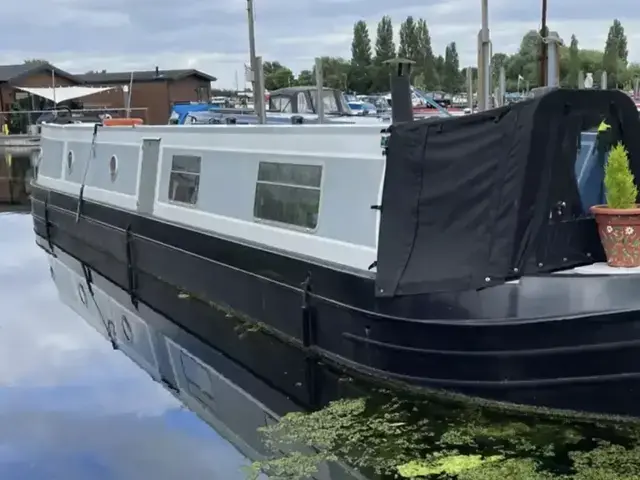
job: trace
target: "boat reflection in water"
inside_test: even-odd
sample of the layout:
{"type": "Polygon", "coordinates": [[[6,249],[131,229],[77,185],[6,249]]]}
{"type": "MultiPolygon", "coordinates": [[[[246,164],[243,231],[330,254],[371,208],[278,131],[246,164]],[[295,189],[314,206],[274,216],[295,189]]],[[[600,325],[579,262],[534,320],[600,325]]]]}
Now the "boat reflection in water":
{"type": "MultiPolygon", "coordinates": [[[[229,347],[226,352],[215,350],[143,304],[135,302],[128,293],[96,274],[85,269],[82,264],[56,247],[53,255],[49,255],[50,272],[62,301],[76,312],[115,347],[120,350],[237,448],[243,455],[253,460],[263,459],[268,454],[257,428],[272,424],[281,416],[289,412],[313,408],[339,395],[335,388],[339,383],[339,375],[310,366],[297,350],[259,332],[239,331],[237,323],[224,314],[233,334],[239,342],[250,343],[251,347],[243,348],[249,358],[232,358],[233,346],[231,341],[222,343],[229,347]],[[299,378],[299,373],[306,371],[306,381],[294,381],[293,389],[281,386],[289,384],[286,379],[278,386],[254,374],[256,364],[271,362],[282,365],[278,358],[290,363],[291,371],[282,370],[280,378],[299,378]],[[268,349],[272,356],[262,356],[268,349]]],[[[364,478],[360,475],[340,465],[321,465],[314,478],[319,480],[364,478]]],[[[37,236],[37,242],[43,246],[44,240],[37,236]]],[[[211,317],[212,322],[221,320],[211,317]]]]}
{"type": "Polygon", "coordinates": [[[140,480],[213,479],[244,480],[242,467],[250,462],[220,435],[203,422],[120,353],[111,351],[109,345],[61,303],[49,275],[46,258],[33,242],[33,224],[29,215],[0,212],[0,306],[0,425],[0,480],[140,480]]]}

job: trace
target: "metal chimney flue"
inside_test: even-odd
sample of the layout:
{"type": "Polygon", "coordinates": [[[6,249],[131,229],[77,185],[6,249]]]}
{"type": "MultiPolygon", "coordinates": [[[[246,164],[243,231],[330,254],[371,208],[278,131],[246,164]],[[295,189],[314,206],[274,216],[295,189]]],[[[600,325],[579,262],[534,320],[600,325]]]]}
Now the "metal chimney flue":
{"type": "Polygon", "coordinates": [[[411,71],[411,65],[416,63],[411,60],[400,58],[396,58],[383,62],[394,67],[390,77],[392,123],[408,122],[413,120],[413,111],[411,85],[410,75],[411,71]]]}

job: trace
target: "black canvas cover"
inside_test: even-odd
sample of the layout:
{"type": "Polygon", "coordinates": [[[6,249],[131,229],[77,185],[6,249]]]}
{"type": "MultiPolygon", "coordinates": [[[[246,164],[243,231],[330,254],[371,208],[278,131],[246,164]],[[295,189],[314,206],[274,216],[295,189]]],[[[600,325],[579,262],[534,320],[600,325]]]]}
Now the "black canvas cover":
{"type": "Polygon", "coordinates": [[[481,113],[455,118],[421,120],[392,126],[388,144],[379,236],[376,287],[378,296],[387,297],[435,292],[477,289],[491,286],[536,270],[547,271],[593,261],[594,251],[592,219],[585,216],[581,208],[574,170],[580,132],[606,119],[629,152],[632,169],[640,180],[640,123],[634,102],[622,92],[559,89],[537,98],[481,113]]]}

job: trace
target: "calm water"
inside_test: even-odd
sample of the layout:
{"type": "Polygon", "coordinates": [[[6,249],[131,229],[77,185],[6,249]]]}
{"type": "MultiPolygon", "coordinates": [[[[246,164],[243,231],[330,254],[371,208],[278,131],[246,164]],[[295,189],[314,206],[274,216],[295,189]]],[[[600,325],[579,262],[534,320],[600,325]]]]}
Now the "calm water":
{"type": "Polygon", "coordinates": [[[90,478],[96,480],[163,479],[244,479],[241,467],[248,463],[235,448],[190,412],[120,352],[111,350],[110,345],[79,317],[59,301],[44,253],[35,244],[30,215],[0,212],[0,405],[0,477],[4,480],[73,480],[90,478]]]}

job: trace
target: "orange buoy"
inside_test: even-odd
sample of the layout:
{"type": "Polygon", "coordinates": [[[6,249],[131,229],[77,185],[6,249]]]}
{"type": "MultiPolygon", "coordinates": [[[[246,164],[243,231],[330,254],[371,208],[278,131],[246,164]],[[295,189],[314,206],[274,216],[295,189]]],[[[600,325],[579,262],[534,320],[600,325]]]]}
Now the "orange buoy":
{"type": "Polygon", "coordinates": [[[104,119],[102,123],[105,126],[132,126],[139,125],[143,124],[143,120],[139,118],[110,118],[108,119],[104,119]]]}

